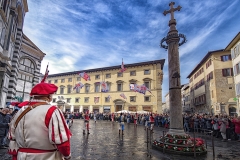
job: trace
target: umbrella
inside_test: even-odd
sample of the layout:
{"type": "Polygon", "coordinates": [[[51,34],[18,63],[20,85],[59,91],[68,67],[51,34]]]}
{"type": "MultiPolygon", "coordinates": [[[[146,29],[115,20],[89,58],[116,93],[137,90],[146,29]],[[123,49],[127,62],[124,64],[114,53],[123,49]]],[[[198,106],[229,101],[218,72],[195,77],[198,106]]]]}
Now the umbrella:
{"type": "Polygon", "coordinates": [[[123,110],[119,111],[114,113],[130,113],[130,111],[126,110],[123,110]]]}
{"type": "Polygon", "coordinates": [[[137,111],[138,114],[148,114],[149,112],[143,110],[141,111],[137,111]]]}

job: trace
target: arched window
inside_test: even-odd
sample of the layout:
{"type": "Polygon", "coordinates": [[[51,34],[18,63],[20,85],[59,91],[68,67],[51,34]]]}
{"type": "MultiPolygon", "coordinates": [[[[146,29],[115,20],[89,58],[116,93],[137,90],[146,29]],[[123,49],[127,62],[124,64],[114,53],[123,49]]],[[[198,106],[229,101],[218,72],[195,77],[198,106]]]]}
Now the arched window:
{"type": "Polygon", "coordinates": [[[33,74],[35,69],[35,67],[32,61],[26,58],[25,59],[21,59],[20,64],[20,70],[24,71],[25,72],[33,74]]]}
{"type": "Polygon", "coordinates": [[[3,0],[3,3],[2,8],[5,13],[7,12],[7,9],[9,5],[9,0],[3,0]]]}
{"type": "Polygon", "coordinates": [[[1,20],[1,25],[2,25],[0,29],[1,35],[0,36],[0,40],[1,46],[3,46],[5,38],[6,30],[4,26],[2,21],[1,20]]]}
{"type": "Polygon", "coordinates": [[[64,90],[65,86],[61,85],[60,88],[60,94],[64,94],[64,90]]]}

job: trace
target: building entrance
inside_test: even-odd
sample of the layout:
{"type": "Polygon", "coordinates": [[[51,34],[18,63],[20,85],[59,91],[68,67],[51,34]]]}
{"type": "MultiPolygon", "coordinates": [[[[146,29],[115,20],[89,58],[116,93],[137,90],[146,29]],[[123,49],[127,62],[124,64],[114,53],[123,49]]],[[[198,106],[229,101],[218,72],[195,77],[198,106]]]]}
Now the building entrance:
{"type": "Polygon", "coordinates": [[[236,108],[234,107],[229,107],[229,114],[230,116],[234,116],[236,113],[236,108]]]}
{"type": "Polygon", "coordinates": [[[122,110],[122,105],[116,105],[116,110],[115,111],[117,112],[122,110]]]}

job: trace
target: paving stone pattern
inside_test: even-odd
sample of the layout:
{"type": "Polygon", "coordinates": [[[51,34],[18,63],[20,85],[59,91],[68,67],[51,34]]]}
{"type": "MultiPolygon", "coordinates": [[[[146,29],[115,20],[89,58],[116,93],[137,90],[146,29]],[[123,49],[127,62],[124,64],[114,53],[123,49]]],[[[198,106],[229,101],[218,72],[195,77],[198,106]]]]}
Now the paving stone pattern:
{"type": "MultiPolygon", "coordinates": [[[[154,150],[146,143],[147,139],[147,135],[144,127],[140,125],[135,129],[133,124],[125,124],[125,130],[123,136],[118,134],[118,128],[119,126],[117,122],[113,123],[109,121],[98,121],[95,124],[94,121],[90,121],[90,135],[82,135],[83,120],[74,120],[74,124],[72,125],[71,130],[73,135],[71,139],[71,145],[72,159],[75,160],[149,160],[204,160],[213,160],[212,143],[211,139],[209,135],[198,134],[196,137],[207,139],[207,146],[208,154],[203,156],[194,158],[195,157],[184,156],[169,154],[154,150]]],[[[222,160],[240,160],[240,142],[235,141],[221,142],[221,139],[214,139],[215,146],[215,159],[222,160]]],[[[0,149],[0,160],[10,160],[11,156],[8,155],[6,149],[0,149]]],[[[153,135],[153,139],[161,136],[164,129],[160,127],[156,127],[153,135]]]]}

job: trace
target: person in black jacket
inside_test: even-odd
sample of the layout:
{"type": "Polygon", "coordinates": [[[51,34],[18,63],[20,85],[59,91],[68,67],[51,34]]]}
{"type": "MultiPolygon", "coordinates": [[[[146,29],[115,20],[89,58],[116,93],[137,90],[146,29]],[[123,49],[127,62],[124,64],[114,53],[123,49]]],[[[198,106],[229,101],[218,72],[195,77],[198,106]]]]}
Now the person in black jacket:
{"type": "Polygon", "coordinates": [[[9,109],[7,108],[3,108],[0,113],[0,149],[7,148],[2,144],[4,143],[4,139],[7,134],[9,126],[9,116],[8,118],[7,114],[9,111],[9,109]]]}

